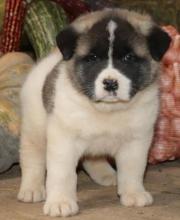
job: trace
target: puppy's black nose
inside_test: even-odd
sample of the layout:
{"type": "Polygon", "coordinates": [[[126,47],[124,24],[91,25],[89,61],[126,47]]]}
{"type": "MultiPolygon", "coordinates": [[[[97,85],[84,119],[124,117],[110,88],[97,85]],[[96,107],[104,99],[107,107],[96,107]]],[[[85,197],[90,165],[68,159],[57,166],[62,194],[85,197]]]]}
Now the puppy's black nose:
{"type": "Polygon", "coordinates": [[[118,88],[118,81],[113,79],[105,79],[103,80],[104,88],[104,89],[110,92],[116,91],[118,88]]]}

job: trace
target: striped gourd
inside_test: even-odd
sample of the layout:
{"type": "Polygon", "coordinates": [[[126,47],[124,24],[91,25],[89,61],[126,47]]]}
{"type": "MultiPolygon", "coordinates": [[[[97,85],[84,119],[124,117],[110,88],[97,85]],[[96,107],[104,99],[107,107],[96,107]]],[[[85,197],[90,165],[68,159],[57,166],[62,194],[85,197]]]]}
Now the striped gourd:
{"type": "Polygon", "coordinates": [[[39,58],[44,57],[55,45],[55,38],[58,32],[63,29],[63,28],[67,23],[68,22],[67,17],[63,9],[56,4],[47,0],[35,0],[37,1],[32,1],[28,8],[25,20],[25,30],[28,37],[34,49],[35,53],[38,59],[39,58]]]}

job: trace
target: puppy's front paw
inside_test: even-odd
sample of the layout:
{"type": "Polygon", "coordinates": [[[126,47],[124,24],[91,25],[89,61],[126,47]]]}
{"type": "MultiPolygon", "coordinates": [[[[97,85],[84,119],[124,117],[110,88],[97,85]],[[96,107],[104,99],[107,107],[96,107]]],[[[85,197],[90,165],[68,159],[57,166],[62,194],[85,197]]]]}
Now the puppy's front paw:
{"type": "Polygon", "coordinates": [[[142,192],[138,192],[122,193],[121,196],[121,204],[125,206],[136,206],[141,207],[151,205],[153,203],[153,199],[150,193],[145,191],[140,191],[142,192]]]}
{"type": "Polygon", "coordinates": [[[65,200],[55,201],[47,201],[44,206],[44,214],[47,215],[54,217],[61,216],[63,217],[72,216],[78,213],[79,209],[78,205],[77,205],[76,201],[69,199],[63,199],[65,200]]]}
{"type": "Polygon", "coordinates": [[[28,202],[40,202],[45,200],[45,187],[43,186],[39,187],[30,187],[32,188],[21,187],[19,192],[18,195],[18,199],[19,201],[28,202]]]}

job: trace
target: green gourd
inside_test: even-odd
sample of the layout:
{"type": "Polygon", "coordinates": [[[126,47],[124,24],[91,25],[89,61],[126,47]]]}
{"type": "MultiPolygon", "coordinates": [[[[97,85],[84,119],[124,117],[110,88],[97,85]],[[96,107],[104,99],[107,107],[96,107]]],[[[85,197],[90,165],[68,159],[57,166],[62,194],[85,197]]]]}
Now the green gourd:
{"type": "Polygon", "coordinates": [[[47,55],[53,48],[56,44],[55,39],[59,31],[61,31],[68,22],[67,16],[66,15],[63,9],[58,5],[50,1],[46,0],[35,0],[37,1],[32,1],[29,6],[27,12],[25,19],[25,31],[34,49],[37,58],[41,58],[47,55]]]}

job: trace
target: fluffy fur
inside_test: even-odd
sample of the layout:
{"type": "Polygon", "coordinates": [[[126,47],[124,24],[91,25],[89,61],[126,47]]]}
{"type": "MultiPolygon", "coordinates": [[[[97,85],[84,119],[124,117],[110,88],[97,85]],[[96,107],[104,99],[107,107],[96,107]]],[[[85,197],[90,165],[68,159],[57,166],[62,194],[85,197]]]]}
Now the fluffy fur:
{"type": "Polygon", "coordinates": [[[115,172],[106,160],[85,160],[83,164],[85,169],[96,182],[103,185],[113,185],[117,184],[121,202],[124,206],[141,206],[150,205],[153,200],[151,195],[143,187],[143,177],[146,165],[148,151],[152,140],[154,124],[158,113],[158,90],[157,79],[159,68],[158,62],[169,45],[170,40],[162,30],[158,29],[158,38],[153,27],[158,28],[154,23],[149,16],[145,16],[125,10],[114,9],[96,12],[80,17],[57,37],[57,43],[62,53],[54,52],[37,64],[28,77],[21,91],[22,115],[21,142],[20,154],[22,173],[22,180],[18,199],[25,202],[37,202],[46,199],[44,207],[44,214],[52,216],[67,216],[76,214],[78,210],[76,191],[77,183],[76,167],[80,158],[85,155],[96,156],[109,155],[115,158],[117,169],[117,182],[115,172]],[[157,53],[151,40],[159,39],[159,35],[163,35],[160,45],[156,45],[157,53]],[[115,81],[116,87],[111,84],[105,87],[103,82],[108,79],[115,81]],[[47,168],[46,191],[45,188],[45,174],[47,168]]]}

